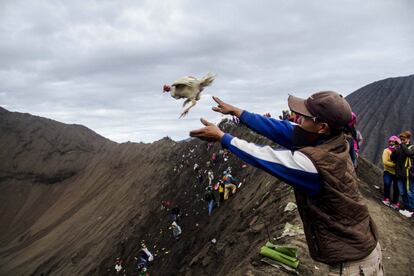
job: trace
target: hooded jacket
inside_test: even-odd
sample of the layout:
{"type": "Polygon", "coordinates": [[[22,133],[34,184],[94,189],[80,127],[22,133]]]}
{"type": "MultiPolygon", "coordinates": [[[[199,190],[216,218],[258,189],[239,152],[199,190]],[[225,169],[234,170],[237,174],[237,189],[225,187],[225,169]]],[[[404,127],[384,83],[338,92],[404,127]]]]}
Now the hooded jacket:
{"type": "Polygon", "coordinates": [[[395,166],[395,170],[397,178],[403,179],[407,179],[409,175],[409,167],[407,164],[407,159],[410,158],[411,164],[412,165],[414,165],[414,145],[408,144],[409,145],[401,144],[400,147],[395,150],[391,155],[391,160],[396,164],[395,166]]]}

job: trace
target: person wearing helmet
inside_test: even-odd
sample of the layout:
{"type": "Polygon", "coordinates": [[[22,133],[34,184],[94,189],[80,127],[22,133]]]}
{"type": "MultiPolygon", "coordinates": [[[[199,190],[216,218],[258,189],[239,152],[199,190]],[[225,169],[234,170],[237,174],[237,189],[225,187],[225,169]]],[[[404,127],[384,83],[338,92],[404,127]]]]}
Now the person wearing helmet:
{"type": "Polygon", "coordinates": [[[391,159],[391,155],[396,149],[396,148],[401,142],[398,136],[392,135],[388,140],[388,147],[384,149],[382,157],[383,164],[384,170],[383,174],[384,194],[384,198],[382,202],[387,206],[391,206],[395,209],[399,209],[400,206],[399,201],[399,193],[396,176],[395,171],[395,163],[391,159]],[[393,194],[392,199],[390,202],[391,194],[391,188],[392,186],[393,194]]]}
{"type": "Polygon", "coordinates": [[[350,105],[341,95],[332,91],[321,91],[305,99],[289,96],[288,101],[289,108],[298,115],[298,124],[266,117],[240,109],[224,102],[217,97],[213,97],[217,104],[214,111],[239,117],[241,122],[249,128],[273,141],[286,149],[275,149],[270,146],[260,146],[235,137],[228,133],[224,133],[218,126],[201,118],[204,127],[190,132],[190,136],[209,141],[220,141],[223,147],[229,150],[244,161],[273,175],[293,187],[300,216],[302,220],[306,239],[311,257],[315,260],[329,265],[330,275],[343,275],[345,266],[347,275],[383,275],[381,246],[378,241],[378,232],[358,187],[358,179],[350,157],[345,131],[352,117],[350,105]]]}

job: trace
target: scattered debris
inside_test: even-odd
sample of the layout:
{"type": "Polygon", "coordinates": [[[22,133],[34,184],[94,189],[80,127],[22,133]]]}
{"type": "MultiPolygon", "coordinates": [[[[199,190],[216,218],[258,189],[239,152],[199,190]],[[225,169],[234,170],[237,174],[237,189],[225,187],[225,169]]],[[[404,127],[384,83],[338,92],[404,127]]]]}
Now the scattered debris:
{"type": "Polygon", "coordinates": [[[297,225],[293,225],[287,222],[284,227],[284,229],[281,236],[277,237],[277,239],[284,238],[282,237],[289,236],[294,236],[304,234],[304,233],[303,229],[299,226],[297,225]]]}
{"type": "Polygon", "coordinates": [[[284,265],[276,261],[266,257],[264,258],[262,258],[261,261],[279,269],[281,269],[283,271],[295,274],[295,275],[299,275],[299,274],[295,269],[288,267],[290,266],[284,265]]]}
{"type": "Polygon", "coordinates": [[[295,203],[291,202],[289,202],[284,209],[284,212],[289,212],[293,211],[297,209],[297,205],[295,203]]]}

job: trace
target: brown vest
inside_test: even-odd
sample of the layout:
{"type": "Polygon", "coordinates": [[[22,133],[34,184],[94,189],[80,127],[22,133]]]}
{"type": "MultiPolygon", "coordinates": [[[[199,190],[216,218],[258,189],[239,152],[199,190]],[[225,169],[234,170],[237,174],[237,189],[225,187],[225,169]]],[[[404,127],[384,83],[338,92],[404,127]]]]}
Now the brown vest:
{"type": "Polygon", "coordinates": [[[304,226],[304,230],[310,253],[313,259],[330,265],[334,265],[345,262],[359,260],[369,255],[376,246],[378,239],[377,229],[369,213],[366,205],[358,188],[358,180],[351,160],[349,156],[349,147],[344,135],[341,134],[315,147],[306,147],[299,150],[312,160],[321,178],[321,192],[316,196],[309,196],[296,189],[295,194],[299,212],[304,226]]]}

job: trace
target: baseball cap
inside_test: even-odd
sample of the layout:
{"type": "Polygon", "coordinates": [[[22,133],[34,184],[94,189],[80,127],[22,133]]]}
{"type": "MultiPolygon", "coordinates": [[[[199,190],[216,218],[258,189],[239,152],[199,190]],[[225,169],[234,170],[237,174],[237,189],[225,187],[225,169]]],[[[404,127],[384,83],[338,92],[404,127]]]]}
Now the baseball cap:
{"type": "Polygon", "coordinates": [[[321,91],[323,92],[318,92],[305,99],[304,99],[290,95],[288,99],[288,105],[291,110],[296,113],[304,116],[314,118],[320,122],[326,122],[331,128],[340,129],[346,126],[352,117],[352,110],[348,102],[343,97],[343,96],[333,91],[321,91]]]}

